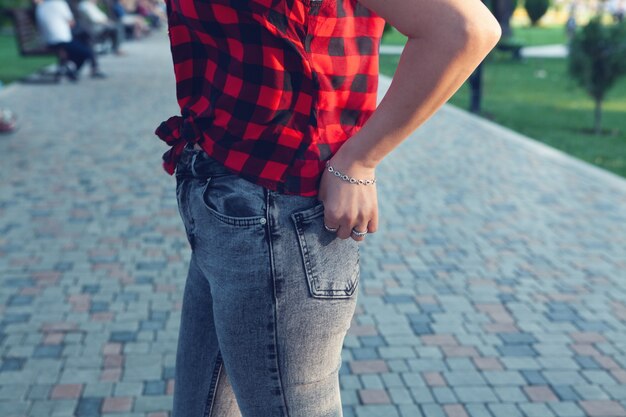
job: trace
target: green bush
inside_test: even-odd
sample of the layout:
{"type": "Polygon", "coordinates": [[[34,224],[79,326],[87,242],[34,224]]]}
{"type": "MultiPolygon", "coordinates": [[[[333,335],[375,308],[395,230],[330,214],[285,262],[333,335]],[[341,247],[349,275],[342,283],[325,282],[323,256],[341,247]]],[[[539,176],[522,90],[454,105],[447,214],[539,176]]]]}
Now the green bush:
{"type": "Polygon", "coordinates": [[[546,13],[550,6],[550,0],[525,0],[525,8],[528,15],[531,21],[531,26],[536,26],[538,22],[546,13]]]}
{"type": "Polygon", "coordinates": [[[594,130],[596,134],[601,132],[601,110],[602,102],[606,94],[619,78],[626,74],[626,21],[616,24],[606,25],[602,24],[600,16],[594,17],[572,37],[569,45],[568,72],[573,79],[595,100],[594,130]]]}

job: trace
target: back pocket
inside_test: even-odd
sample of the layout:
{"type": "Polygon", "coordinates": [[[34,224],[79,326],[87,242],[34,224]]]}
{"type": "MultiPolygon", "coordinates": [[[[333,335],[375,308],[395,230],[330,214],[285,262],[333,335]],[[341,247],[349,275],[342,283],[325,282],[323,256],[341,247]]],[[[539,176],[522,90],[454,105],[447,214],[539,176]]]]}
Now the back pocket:
{"type": "Polygon", "coordinates": [[[322,203],[311,208],[291,214],[292,220],[295,226],[310,293],[315,298],[348,298],[352,297],[359,283],[359,243],[350,238],[344,240],[340,238],[333,232],[328,232],[324,227],[324,207],[322,203]]]}

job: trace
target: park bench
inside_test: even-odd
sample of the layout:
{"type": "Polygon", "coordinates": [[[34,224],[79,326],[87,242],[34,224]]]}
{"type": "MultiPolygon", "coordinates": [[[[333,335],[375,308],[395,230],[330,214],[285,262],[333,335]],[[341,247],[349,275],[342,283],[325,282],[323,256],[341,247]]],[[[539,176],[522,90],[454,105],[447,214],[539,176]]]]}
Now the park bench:
{"type": "Polygon", "coordinates": [[[514,41],[505,40],[500,42],[496,45],[496,49],[503,52],[510,52],[514,60],[521,60],[521,50],[523,45],[514,41]]]}
{"type": "Polygon", "coordinates": [[[51,47],[45,44],[36,23],[35,12],[35,8],[30,8],[19,8],[11,9],[7,12],[13,22],[15,37],[20,55],[25,57],[48,56],[53,56],[57,58],[57,63],[56,67],[52,73],[46,68],[40,70],[37,74],[26,77],[22,81],[33,82],[49,81],[50,77],[54,82],[59,82],[61,77],[66,70],[68,61],[66,51],[62,48],[51,47]]]}

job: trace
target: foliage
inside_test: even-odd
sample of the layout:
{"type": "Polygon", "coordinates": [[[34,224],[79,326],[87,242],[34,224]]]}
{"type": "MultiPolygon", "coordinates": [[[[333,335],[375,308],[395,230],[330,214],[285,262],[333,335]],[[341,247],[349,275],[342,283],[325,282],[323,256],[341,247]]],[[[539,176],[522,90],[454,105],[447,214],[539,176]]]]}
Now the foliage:
{"type": "Polygon", "coordinates": [[[532,26],[536,26],[538,22],[546,13],[550,6],[550,0],[525,0],[525,8],[528,15],[530,19],[532,26]]]}
{"type": "Polygon", "coordinates": [[[599,15],[591,19],[581,30],[574,34],[569,46],[568,72],[573,79],[595,100],[596,106],[595,129],[597,134],[600,130],[601,105],[606,93],[620,77],[626,75],[626,21],[616,24],[604,25],[599,15]]]}
{"type": "MultiPolygon", "coordinates": [[[[482,1],[492,12],[493,14],[497,0],[482,0],[482,1]]],[[[513,11],[518,7],[518,0],[506,0],[510,2],[510,10],[513,11]]]]}

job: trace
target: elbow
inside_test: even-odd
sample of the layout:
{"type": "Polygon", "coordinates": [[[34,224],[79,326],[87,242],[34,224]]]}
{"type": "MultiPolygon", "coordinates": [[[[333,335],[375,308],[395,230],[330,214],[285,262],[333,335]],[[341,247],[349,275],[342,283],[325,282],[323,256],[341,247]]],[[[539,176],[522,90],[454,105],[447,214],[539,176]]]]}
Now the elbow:
{"type": "Polygon", "coordinates": [[[426,39],[432,44],[436,45],[441,50],[453,51],[456,53],[467,53],[485,56],[493,49],[500,39],[502,35],[502,29],[496,19],[490,13],[481,17],[468,17],[467,15],[457,14],[455,19],[454,24],[442,25],[438,28],[432,30],[428,33],[414,36],[426,39]]]}
{"type": "Polygon", "coordinates": [[[468,48],[485,55],[495,47],[501,38],[502,34],[502,30],[500,24],[491,14],[486,17],[487,18],[467,20],[459,36],[464,48],[468,48]]]}
{"type": "Polygon", "coordinates": [[[434,46],[439,50],[453,51],[455,53],[467,53],[486,56],[495,46],[502,36],[501,26],[490,10],[478,1],[478,5],[468,2],[463,3],[463,7],[443,7],[439,10],[441,14],[439,18],[420,22],[423,24],[413,27],[409,27],[401,32],[411,39],[420,39],[434,46]]]}

